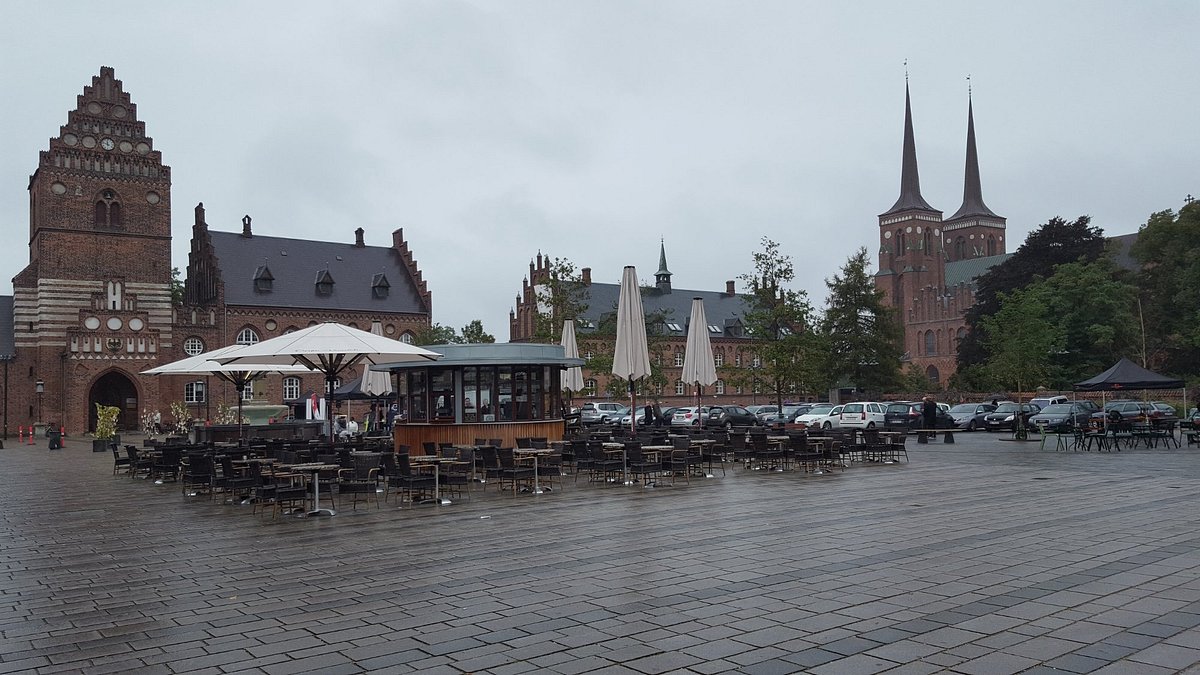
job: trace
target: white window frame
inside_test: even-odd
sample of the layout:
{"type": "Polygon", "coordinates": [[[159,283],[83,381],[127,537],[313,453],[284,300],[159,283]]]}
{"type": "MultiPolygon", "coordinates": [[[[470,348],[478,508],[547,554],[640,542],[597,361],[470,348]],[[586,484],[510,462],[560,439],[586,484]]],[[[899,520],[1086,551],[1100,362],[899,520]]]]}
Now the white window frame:
{"type": "Polygon", "coordinates": [[[261,340],[258,334],[252,327],[246,327],[240,331],[236,339],[235,344],[240,345],[252,345],[257,343],[261,340]]]}
{"type": "Polygon", "coordinates": [[[301,388],[301,378],[293,376],[284,377],[282,388],[284,400],[296,400],[300,398],[301,388]]]}
{"type": "Polygon", "coordinates": [[[680,396],[686,394],[685,383],[681,380],[677,380],[675,384],[675,395],[680,396]]]}
{"type": "Polygon", "coordinates": [[[184,389],[184,402],[188,404],[206,403],[206,389],[204,380],[198,380],[192,382],[186,383],[184,389]]]}
{"type": "Polygon", "coordinates": [[[204,343],[202,339],[196,336],[190,336],[184,340],[183,347],[185,353],[189,356],[194,356],[204,352],[204,343]]]}

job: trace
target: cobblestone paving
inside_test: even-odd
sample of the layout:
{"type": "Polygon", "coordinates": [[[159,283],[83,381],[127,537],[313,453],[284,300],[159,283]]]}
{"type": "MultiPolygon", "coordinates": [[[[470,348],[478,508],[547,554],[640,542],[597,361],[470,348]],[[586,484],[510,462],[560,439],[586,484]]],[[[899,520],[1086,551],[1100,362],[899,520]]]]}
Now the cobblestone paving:
{"type": "Polygon", "coordinates": [[[910,445],[909,464],[859,466],[827,476],[730,470],[728,476],[654,489],[573,485],[546,495],[498,496],[493,489],[449,506],[364,507],[322,519],[259,517],[247,507],[182,495],[178,486],[111,476],[111,457],[74,440],[61,452],[10,443],[0,454],[0,672],[295,673],[747,673],[1173,673],[1195,668],[1200,656],[1200,533],[1195,526],[1200,488],[1200,449],[1140,450],[1117,453],[1057,453],[983,434],[959,435],[957,444],[910,445]]]}

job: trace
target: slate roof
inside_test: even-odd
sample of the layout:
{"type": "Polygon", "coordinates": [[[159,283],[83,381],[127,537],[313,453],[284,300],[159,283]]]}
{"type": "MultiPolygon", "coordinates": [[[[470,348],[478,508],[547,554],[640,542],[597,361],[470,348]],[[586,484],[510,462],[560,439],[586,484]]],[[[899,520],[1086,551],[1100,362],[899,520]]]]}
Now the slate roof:
{"type": "MultiPolygon", "coordinates": [[[[703,300],[708,324],[719,328],[720,332],[709,331],[710,337],[744,337],[740,334],[741,318],[747,307],[743,295],[728,295],[723,292],[680,289],[665,292],[653,287],[643,288],[642,299],[644,312],[648,315],[659,311],[663,312],[667,326],[663,334],[671,336],[687,336],[687,324],[690,319],[692,299],[698,297],[703,300]]],[[[579,322],[578,331],[581,335],[595,333],[604,315],[611,314],[615,317],[620,287],[619,283],[610,284],[593,282],[588,288],[587,309],[580,314],[580,319],[588,320],[579,322]]]]}
{"type": "Polygon", "coordinates": [[[16,352],[15,345],[14,300],[13,296],[0,296],[0,359],[6,359],[14,357],[16,352]]]}
{"type": "Polygon", "coordinates": [[[239,233],[210,231],[212,246],[219,263],[225,287],[225,304],[309,309],[375,311],[394,313],[427,313],[418,290],[399,252],[391,247],[357,246],[352,243],[326,242],[257,235],[246,237],[239,233]],[[270,292],[255,291],[255,275],[265,264],[273,278],[270,292]],[[332,293],[319,296],[315,283],[326,270],[334,281],[332,293]],[[378,274],[384,274],[389,288],[385,298],[377,298],[372,291],[373,284],[378,284],[378,274]]]}
{"type": "Polygon", "coordinates": [[[976,279],[998,264],[1011,257],[1011,253],[999,254],[999,255],[965,259],[946,263],[945,270],[945,284],[947,288],[963,283],[973,285],[976,279]]]}

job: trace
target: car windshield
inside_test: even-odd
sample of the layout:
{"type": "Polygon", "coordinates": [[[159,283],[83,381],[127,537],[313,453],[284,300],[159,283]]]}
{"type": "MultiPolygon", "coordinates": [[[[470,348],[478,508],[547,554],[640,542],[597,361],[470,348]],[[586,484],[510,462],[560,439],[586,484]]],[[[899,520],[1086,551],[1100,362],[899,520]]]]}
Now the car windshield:
{"type": "Polygon", "coordinates": [[[949,412],[952,413],[974,413],[976,410],[978,404],[960,404],[952,407],[949,412]]]}
{"type": "Polygon", "coordinates": [[[1069,404],[1054,404],[1040,410],[1040,414],[1061,415],[1069,414],[1072,410],[1072,406],[1069,404]]]}
{"type": "Polygon", "coordinates": [[[1000,413],[1009,413],[1016,412],[1018,408],[1017,404],[1013,403],[1003,403],[998,406],[995,412],[1000,413]]]}
{"type": "Polygon", "coordinates": [[[818,405],[809,410],[807,414],[814,415],[826,415],[833,410],[834,406],[830,405],[818,405]]]}

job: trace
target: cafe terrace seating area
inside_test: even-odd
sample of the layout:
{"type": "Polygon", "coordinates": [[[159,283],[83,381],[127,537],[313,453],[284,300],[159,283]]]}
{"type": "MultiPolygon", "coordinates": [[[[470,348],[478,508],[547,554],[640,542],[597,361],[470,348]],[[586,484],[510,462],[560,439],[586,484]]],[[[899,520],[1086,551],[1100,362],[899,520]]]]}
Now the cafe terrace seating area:
{"type": "Polygon", "coordinates": [[[159,484],[174,484],[186,497],[249,506],[248,511],[273,520],[288,515],[333,515],[336,511],[450,505],[456,501],[490,497],[519,498],[565,490],[689,487],[753,472],[785,476],[821,476],[861,466],[895,464],[907,460],[906,434],[874,430],[776,433],[760,427],[708,430],[649,427],[635,433],[620,427],[592,427],[560,442],[535,437],[517,438],[514,446],[499,439],[476,438],[471,445],[425,442],[419,447],[395,446],[389,437],[359,438],[343,442],[316,440],[251,439],[238,443],[189,443],[185,438],[147,439],[142,446],[111,444],[113,473],[159,484]]]}

